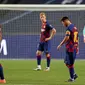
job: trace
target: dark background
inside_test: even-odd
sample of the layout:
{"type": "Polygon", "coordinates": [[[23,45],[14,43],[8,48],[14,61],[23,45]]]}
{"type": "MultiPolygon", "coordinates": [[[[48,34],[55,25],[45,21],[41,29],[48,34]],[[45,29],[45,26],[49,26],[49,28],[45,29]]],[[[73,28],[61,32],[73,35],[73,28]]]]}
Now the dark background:
{"type": "MultiPolygon", "coordinates": [[[[60,4],[63,3],[61,2],[65,0],[1,0],[0,1],[0,3],[3,4],[60,4]]],[[[73,1],[67,0],[71,2],[67,3],[65,4],[77,4],[75,3],[79,0],[71,0],[73,1]]],[[[85,0],[82,0],[81,4],[85,4],[85,0]]]]}

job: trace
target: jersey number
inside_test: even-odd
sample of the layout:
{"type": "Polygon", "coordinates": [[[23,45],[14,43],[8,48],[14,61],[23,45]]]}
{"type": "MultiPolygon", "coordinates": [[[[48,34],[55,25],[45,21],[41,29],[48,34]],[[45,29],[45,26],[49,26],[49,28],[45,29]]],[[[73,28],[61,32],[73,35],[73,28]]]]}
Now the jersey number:
{"type": "Polygon", "coordinates": [[[74,42],[78,42],[78,32],[74,32],[74,42]]]}

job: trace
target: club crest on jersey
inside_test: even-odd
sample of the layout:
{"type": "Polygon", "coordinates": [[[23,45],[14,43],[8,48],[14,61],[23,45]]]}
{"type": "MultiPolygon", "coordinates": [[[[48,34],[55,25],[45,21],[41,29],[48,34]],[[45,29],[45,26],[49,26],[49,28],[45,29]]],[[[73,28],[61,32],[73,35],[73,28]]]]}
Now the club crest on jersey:
{"type": "Polygon", "coordinates": [[[44,32],[45,30],[46,29],[41,29],[41,32],[44,32]]]}

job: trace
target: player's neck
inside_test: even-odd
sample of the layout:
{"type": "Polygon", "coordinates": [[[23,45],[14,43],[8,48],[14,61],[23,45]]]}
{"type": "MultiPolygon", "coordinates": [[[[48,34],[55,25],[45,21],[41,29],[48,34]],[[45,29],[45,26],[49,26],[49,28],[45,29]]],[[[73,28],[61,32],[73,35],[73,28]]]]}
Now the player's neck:
{"type": "Polygon", "coordinates": [[[68,25],[69,26],[73,23],[69,22],[68,25]]]}

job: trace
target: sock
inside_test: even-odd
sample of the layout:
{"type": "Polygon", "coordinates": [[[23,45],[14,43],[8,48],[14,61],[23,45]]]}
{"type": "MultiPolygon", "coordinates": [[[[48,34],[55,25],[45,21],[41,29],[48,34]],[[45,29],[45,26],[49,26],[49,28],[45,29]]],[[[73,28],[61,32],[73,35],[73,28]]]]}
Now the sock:
{"type": "Polygon", "coordinates": [[[69,68],[69,71],[71,79],[74,79],[74,67],[70,67],[72,68],[69,68]]]}
{"type": "Polygon", "coordinates": [[[0,78],[3,80],[4,79],[3,68],[1,64],[0,65],[0,78]]]}
{"type": "Polygon", "coordinates": [[[41,64],[41,56],[39,56],[41,55],[37,56],[37,65],[40,66],[41,64]]]}
{"type": "Polygon", "coordinates": [[[41,69],[41,65],[37,65],[39,66],[37,67],[41,69]]]}
{"type": "Polygon", "coordinates": [[[50,57],[51,56],[47,57],[47,67],[50,67],[50,57]]]}
{"type": "Polygon", "coordinates": [[[75,68],[74,71],[74,76],[77,75],[75,71],[75,68]]]}

